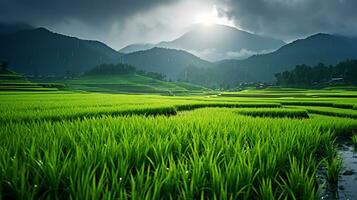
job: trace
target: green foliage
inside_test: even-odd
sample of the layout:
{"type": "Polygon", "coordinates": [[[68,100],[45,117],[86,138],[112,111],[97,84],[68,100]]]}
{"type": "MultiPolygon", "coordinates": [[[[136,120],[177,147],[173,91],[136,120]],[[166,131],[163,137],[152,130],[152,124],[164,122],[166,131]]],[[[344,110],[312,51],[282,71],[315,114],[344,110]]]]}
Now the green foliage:
{"type": "MultiPolygon", "coordinates": [[[[133,104],[129,104],[125,105],[125,103],[114,106],[98,106],[94,107],[90,106],[82,106],[78,108],[72,106],[68,107],[65,105],[57,105],[53,107],[53,105],[49,105],[51,109],[40,109],[36,107],[23,112],[20,111],[15,113],[9,108],[4,109],[3,115],[0,117],[0,121],[4,122],[11,121],[15,121],[19,122],[24,121],[35,121],[44,120],[57,121],[66,120],[83,119],[91,117],[112,116],[145,115],[143,116],[156,115],[175,115],[179,111],[188,111],[200,108],[216,107],[227,108],[263,108],[276,107],[280,106],[279,104],[239,103],[191,103],[189,104],[172,101],[171,104],[145,104],[141,105],[133,104]]],[[[261,113],[265,111],[257,111],[261,113]]]]}
{"type": "Polygon", "coordinates": [[[185,104],[177,105],[176,107],[178,111],[194,110],[194,109],[211,107],[215,107],[232,108],[273,108],[280,107],[281,105],[277,103],[238,103],[226,102],[228,103],[220,102],[208,102],[206,103],[197,103],[185,104]]]}
{"type": "Polygon", "coordinates": [[[147,75],[145,76],[151,77],[151,78],[163,81],[167,80],[166,79],[166,75],[159,73],[153,72],[149,72],[145,74],[147,75]]]}
{"type": "Polygon", "coordinates": [[[259,188],[259,197],[260,199],[269,200],[274,200],[275,198],[274,192],[273,190],[272,183],[271,179],[266,179],[268,180],[262,180],[262,181],[259,188]]]}
{"type": "Polygon", "coordinates": [[[242,109],[237,111],[237,113],[244,115],[256,117],[274,117],[285,118],[283,117],[290,118],[309,118],[308,112],[306,110],[298,109],[288,109],[284,108],[282,109],[242,109]]]}
{"type": "Polygon", "coordinates": [[[121,197],[135,198],[215,198],[250,199],[259,197],[260,180],[272,179],[280,184],[272,186],[274,191],[284,191],[288,188],[292,188],[292,192],[274,194],[281,196],[300,195],[301,189],[307,197],[315,194],[316,186],[308,184],[295,186],[295,179],[303,174],[299,184],[314,177],[310,167],[302,167],[306,165],[316,167],[313,160],[298,164],[289,160],[286,153],[298,160],[303,160],[322,148],[330,135],[319,131],[315,125],[297,120],[283,119],[260,119],[238,116],[226,109],[202,109],[173,117],[143,117],[137,116],[96,118],[79,121],[16,123],[8,123],[1,125],[1,137],[0,170],[4,197],[18,198],[22,197],[69,198],[117,198],[121,197]],[[286,174],[291,181],[285,183],[278,177],[286,174]]]}
{"type": "Polygon", "coordinates": [[[312,87],[315,85],[320,84],[329,83],[333,84],[333,78],[338,78],[344,83],[352,83],[353,85],[357,85],[357,60],[348,60],[338,64],[335,66],[326,66],[321,63],[313,67],[305,65],[297,65],[293,70],[289,71],[285,71],[281,73],[277,73],[275,76],[277,80],[278,85],[286,86],[305,87],[312,87]]]}
{"type": "Polygon", "coordinates": [[[151,78],[163,81],[167,80],[166,79],[166,75],[161,73],[155,72],[147,72],[143,70],[138,70],[136,73],[140,75],[146,76],[151,78]]]}
{"type": "Polygon", "coordinates": [[[336,185],[337,185],[339,179],[339,175],[342,169],[343,165],[342,161],[339,157],[335,157],[331,159],[327,159],[325,162],[327,170],[327,177],[330,183],[336,185]]]}
{"type": "Polygon", "coordinates": [[[110,75],[98,75],[82,76],[78,78],[74,79],[64,80],[58,80],[58,83],[66,85],[69,89],[86,91],[93,92],[121,93],[148,94],[181,95],[195,93],[201,94],[204,92],[204,88],[200,87],[190,87],[189,85],[177,84],[174,82],[163,81],[147,76],[146,73],[138,73],[134,74],[110,75]]]}
{"type": "Polygon", "coordinates": [[[0,98],[0,196],[4,199],[199,199],[319,199],[316,170],[321,160],[325,160],[331,180],[336,180],[340,166],[336,154],[335,138],[339,136],[351,136],[357,129],[357,121],[353,119],[311,114],[308,109],[326,109],[332,112],[356,112],[352,108],[356,103],[354,99],[332,98],[252,98],[209,96],[196,96],[172,97],[153,95],[130,95],[62,92],[62,93],[2,93],[0,98]]]}
{"type": "Polygon", "coordinates": [[[318,196],[316,188],[316,181],[313,176],[316,171],[316,167],[313,163],[312,157],[310,156],[307,161],[307,164],[299,164],[298,160],[294,157],[290,158],[290,169],[287,173],[286,177],[280,179],[282,183],[281,185],[283,189],[284,193],[286,193],[289,199],[318,199],[318,196]]]}
{"type": "Polygon", "coordinates": [[[86,75],[116,75],[131,74],[135,73],[136,69],[132,66],[127,64],[119,63],[115,65],[113,64],[103,64],[99,65],[87,72],[86,71],[86,75]]]}
{"type": "Polygon", "coordinates": [[[311,113],[325,115],[341,117],[345,117],[350,118],[357,119],[357,110],[342,109],[330,107],[329,108],[323,107],[308,107],[310,108],[306,108],[310,114],[311,113]]]}
{"type": "Polygon", "coordinates": [[[171,49],[154,47],[154,48],[147,50],[143,51],[139,51],[123,55],[122,60],[126,63],[130,64],[139,70],[143,70],[147,72],[154,72],[166,75],[168,79],[178,79],[178,74],[182,72],[187,66],[194,65],[199,67],[206,68],[212,66],[213,64],[197,57],[185,51],[175,49],[171,49]]]}
{"type": "Polygon", "coordinates": [[[357,135],[353,135],[355,136],[352,136],[352,141],[355,146],[357,146],[357,135]]]}
{"type": "Polygon", "coordinates": [[[58,89],[56,88],[45,88],[41,85],[34,83],[30,81],[25,77],[24,76],[8,70],[1,70],[0,68],[0,91],[31,91],[35,92],[48,91],[55,91],[58,89]]]}
{"type": "Polygon", "coordinates": [[[313,101],[288,101],[284,102],[281,102],[282,105],[289,105],[300,106],[304,106],[325,107],[341,108],[346,109],[354,109],[355,106],[353,104],[349,104],[333,103],[329,102],[313,101]]]}

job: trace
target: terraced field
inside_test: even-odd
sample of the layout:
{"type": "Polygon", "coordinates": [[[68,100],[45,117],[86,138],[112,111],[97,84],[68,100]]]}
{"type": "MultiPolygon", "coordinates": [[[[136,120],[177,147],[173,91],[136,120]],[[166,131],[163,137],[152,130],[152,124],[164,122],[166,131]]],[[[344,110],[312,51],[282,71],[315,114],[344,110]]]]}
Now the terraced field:
{"type": "Polygon", "coordinates": [[[57,91],[57,88],[52,88],[44,87],[44,86],[40,84],[34,83],[26,79],[24,76],[23,76],[9,71],[6,73],[2,72],[1,74],[0,72],[0,91],[29,91],[33,92],[44,91],[57,91]]]}
{"type": "MultiPolygon", "coordinates": [[[[243,199],[307,199],[355,197],[356,193],[345,186],[343,197],[339,192],[345,168],[337,146],[341,140],[350,144],[356,138],[357,124],[357,101],[354,97],[357,93],[352,91],[333,91],[329,90],[297,92],[303,96],[290,95],[280,89],[271,91],[248,91],[226,95],[186,96],[133,95],[66,92],[4,92],[0,93],[0,195],[4,199],[75,198],[82,199],[243,199]],[[248,92],[250,96],[241,96],[248,92]]],[[[354,182],[348,182],[353,189],[354,182]]]]}
{"type": "Polygon", "coordinates": [[[171,82],[158,80],[153,78],[137,74],[129,74],[125,75],[88,75],[78,78],[65,80],[61,79],[48,80],[44,79],[35,79],[34,81],[42,83],[57,83],[65,85],[67,88],[67,90],[72,90],[92,92],[97,92],[133,94],[151,94],[174,95],[181,95],[194,94],[196,93],[201,94],[205,91],[208,91],[208,89],[201,86],[189,83],[179,82],[171,82]]]}

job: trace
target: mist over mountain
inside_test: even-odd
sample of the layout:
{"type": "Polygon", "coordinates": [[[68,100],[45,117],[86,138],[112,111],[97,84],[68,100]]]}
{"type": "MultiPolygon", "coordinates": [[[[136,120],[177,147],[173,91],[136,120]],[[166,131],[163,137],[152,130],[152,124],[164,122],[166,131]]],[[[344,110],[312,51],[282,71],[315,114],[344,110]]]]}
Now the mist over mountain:
{"type": "Polygon", "coordinates": [[[204,25],[197,25],[194,29],[175,40],[167,42],[162,42],[157,45],[163,47],[181,49],[196,53],[197,56],[212,61],[221,60],[225,58],[230,58],[241,59],[256,54],[275,50],[286,44],[282,41],[270,38],[249,33],[230,26],[220,25],[212,25],[208,26],[204,25]]]}
{"type": "Polygon", "coordinates": [[[155,44],[147,43],[139,43],[135,44],[132,44],[125,47],[119,50],[119,52],[127,54],[130,53],[134,53],[132,52],[147,50],[152,48],[155,47],[155,44]]]}
{"type": "Polygon", "coordinates": [[[175,49],[185,50],[203,59],[210,61],[216,61],[224,59],[243,59],[252,55],[265,53],[273,51],[286,44],[282,41],[270,38],[249,33],[230,26],[220,25],[198,25],[200,24],[194,26],[194,28],[177,39],[170,41],[161,42],[157,44],[135,44],[129,45],[120,50],[120,52],[127,53],[149,49],[154,46],[175,49]]]}
{"type": "MultiPolygon", "coordinates": [[[[96,41],[83,40],[76,38],[54,33],[44,28],[38,28],[34,29],[29,29],[18,31],[14,31],[9,34],[0,35],[0,58],[9,62],[10,69],[20,73],[30,74],[53,75],[64,75],[67,71],[76,72],[81,72],[103,63],[118,63],[120,56],[120,54],[103,43],[96,41]]],[[[10,30],[8,27],[6,30],[10,30]]]]}

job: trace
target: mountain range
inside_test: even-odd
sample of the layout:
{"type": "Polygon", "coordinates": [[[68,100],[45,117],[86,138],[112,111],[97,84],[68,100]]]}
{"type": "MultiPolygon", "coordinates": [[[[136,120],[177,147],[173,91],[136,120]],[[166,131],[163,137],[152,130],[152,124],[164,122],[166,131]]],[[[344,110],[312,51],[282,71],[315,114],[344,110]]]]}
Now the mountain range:
{"type": "Polygon", "coordinates": [[[195,25],[193,29],[174,40],[170,41],[161,42],[157,44],[135,44],[127,46],[118,51],[124,53],[129,53],[142,50],[146,50],[155,47],[153,46],[159,47],[184,50],[189,52],[203,59],[210,61],[216,61],[229,58],[240,59],[246,58],[252,55],[274,51],[285,44],[283,41],[270,38],[246,32],[233,27],[221,25],[213,25],[209,26],[203,25],[195,25]]]}
{"type": "Polygon", "coordinates": [[[64,74],[68,71],[79,72],[87,70],[97,65],[104,63],[115,63],[119,62],[119,53],[106,45],[97,41],[82,40],[77,38],[66,36],[52,32],[44,28],[34,28],[32,29],[18,30],[11,32],[0,33],[0,58],[8,61],[11,69],[17,72],[28,74],[32,74],[55,75],[64,74]]]}
{"type": "MultiPolygon", "coordinates": [[[[232,85],[244,81],[263,81],[270,82],[274,81],[274,74],[282,71],[291,69],[300,64],[314,65],[321,62],[325,64],[335,64],[343,60],[357,58],[357,39],[343,36],[324,34],[318,34],[287,44],[273,52],[257,55],[241,60],[229,59],[216,62],[209,62],[183,50],[146,46],[150,49],[126,53],[121,53],[98,41],[83,40],[55,33],[44,28],[35,28],[19,24],[10,26],[0,26],[0,60],[5,60],[9,62],[9,68],[14,71],[25,74],[35,74],[63,76],[67,71],[83,73],[100,64],[121,62],[131,64],[139,70],[162,73],[171,79],[184,79],[191,82],[209,85],[232,85]]],[[[206,48],[213,44],[217,45],[217,49],[226,50],[242,44],[220,45],[214,42],[206,44],[203,39],[198,44],[192,44],[197,50],[206,48]]],[[[192,40],[187,38],[198,38],[200,34],[191,32],[172,42],[162,44],[168,45],[190,44],[183,41],[192,40]]],[[[252,42],[252,49],[256,43],[252,42]]]]}
{"type": "Polygon", "coordinates": [[[87,71],[100,64],[125,62],[134,66],[138,69],[150,72],[157,72],[162,73],[174,80],[180,71],[185,67],[193,65],[201,67],[205,67],[212,64],[187,52],[180,50],[157,48],[125,54],[118,52],[104,44],[97,41],[84,40],[55,33],[43,28],[32,28],[14,25],[9,26],[7,24],[0,27],[5,32],[0,32],[0,60],[6,60],[12,70],[25,74],[30,74],[62,76],[68,72],[75,73],[79,73],[87,71]]]}
{"type": "Polygon", "coordinates": [[[224,60],[216,64],[216,68],[221,72],[226,74],[228,82],[239,79],[239,80],[252,81],[264,81],[271,82],[274,78],[274,74],[280,72],[291,69],[300,64],[315,65],[319,63],[330,64],[328,65],[336,64],[347,59],[357,59],[357,38],[353,38],[342,36],[319,33],[306,38],[297,40],[282,47],[274,52],[266,54],[252,56],[244,60],[224,60]],[[231,77],[229,81],[229,76],[231,77]]]}

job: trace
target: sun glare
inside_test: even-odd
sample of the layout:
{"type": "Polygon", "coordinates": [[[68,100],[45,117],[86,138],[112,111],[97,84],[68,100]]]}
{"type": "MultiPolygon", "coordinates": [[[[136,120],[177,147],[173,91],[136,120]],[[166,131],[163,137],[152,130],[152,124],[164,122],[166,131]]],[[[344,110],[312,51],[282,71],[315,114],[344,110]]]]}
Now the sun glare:
{"type": "Polygon", "coordinates": [[[210,11],[202,12],[196,15],[194,22],[195,23],[204,24],[202,25],[210,26],[214,24],[219,24],[231,26],[235,26],[234,25],[233,21],[229,20],[228,18],[219,16],[219,14],[216,6],[214,5],[210,11]]]}

